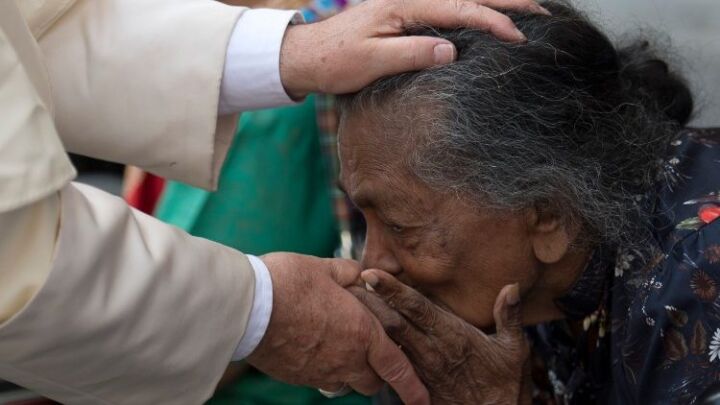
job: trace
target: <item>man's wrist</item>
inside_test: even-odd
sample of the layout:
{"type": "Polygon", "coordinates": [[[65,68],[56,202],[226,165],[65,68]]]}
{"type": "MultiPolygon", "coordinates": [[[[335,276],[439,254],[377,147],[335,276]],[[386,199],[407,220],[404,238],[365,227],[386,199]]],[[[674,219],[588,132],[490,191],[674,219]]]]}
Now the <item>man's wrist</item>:
{"type": "Polygon", "coordinates": [[[255,273],[255,287],[252,310],[243,336],[241,340],[238,344],[232,357],[232,361],[236,361],[241,360],[249,356],[257,347],[266,333],[272,312],[273,304],[273,291],[272,280],[268,269],[264,262],[259,258],[251,255],[246,255],[255,273]]]}
{"type": "Polygon", "coordinates": [[[315,76],[316,72],[312,62],[315,59],[322,59],[322,56],[313,43],[311,32],[313,27],[310,25],[296,25],[287,27],[280,52],[280,75],[283,87],[287,93],[292,99],[297,100],[302,99],[310,93],[317,90],[315,76]]]}

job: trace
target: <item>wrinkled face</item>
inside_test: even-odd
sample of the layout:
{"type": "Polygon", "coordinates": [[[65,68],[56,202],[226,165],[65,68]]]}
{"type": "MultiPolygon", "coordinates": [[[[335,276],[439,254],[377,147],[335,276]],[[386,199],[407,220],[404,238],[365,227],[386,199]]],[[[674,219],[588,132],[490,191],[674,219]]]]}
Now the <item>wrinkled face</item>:
{"type": "Polygon", "coordinates": [[[522,214],[487,209],[449,193],[431,189],[408,170],[402,159],[412,149],[412,137],[401,126],[373,120],[371,112],[348,114],[341,123],[339,146],[341,165],[340,183],[348,195],[363,213],[367,222],[367,237],[362,263],[365,268],[376,268],[393,273],[402,281],[414,287],[440,305],[444,305],[469,322],[481,328],[488,328],[494,325],[492,313],[493,305],[500,290],[506,285],[519,282],[521,293],[527,292],[538,279],[538,267],[527,231],[527,222],[522,214]]]}

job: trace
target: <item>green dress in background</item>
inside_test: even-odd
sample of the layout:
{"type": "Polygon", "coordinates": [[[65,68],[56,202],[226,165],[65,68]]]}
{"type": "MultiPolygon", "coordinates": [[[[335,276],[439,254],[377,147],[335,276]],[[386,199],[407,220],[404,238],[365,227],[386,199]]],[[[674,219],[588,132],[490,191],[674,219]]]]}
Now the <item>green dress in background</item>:
{"type": "MultiPolygon", "coordinates": [[[[156,216],[163,221],[176,225],[194,235],[215,241],[250,254],[260,255],[271,251],[289,251],[320,256],[331,257],[338,243],[338,231],[331,200],[330,173],[321,150],[314,99],[312,95],[301,105],[242,114],[235,141],[230,149],[220,177],[219,189],[213,193],[175,182],[168,183],[156,211],[156,216]]],[[[316,390],[288,385],[274,380],[252,369],[235,382],[219,391],[208,403],[215,405],[233,404],[252,405],[367,405],[371,400],[356,394],[333,400],[325,399],[316,390]]]]}

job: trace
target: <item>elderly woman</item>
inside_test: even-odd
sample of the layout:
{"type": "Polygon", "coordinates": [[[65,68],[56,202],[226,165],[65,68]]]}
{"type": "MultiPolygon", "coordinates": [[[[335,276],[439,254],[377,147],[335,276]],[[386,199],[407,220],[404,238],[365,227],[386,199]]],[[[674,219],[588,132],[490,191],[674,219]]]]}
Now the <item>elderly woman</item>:
{"type": "Polygon", "coordinates": [[[619,48],[571,6],[552,2],[543,4],[553,15],[514,15],[513,20],[529,39],[525,44],[506,44],[480,32],[465,30],[437,33],[455,43],[460,57],[454,65],[386,78],[342,101],[340,130],[341,184],[368,221],[364,261],[364,279],[372,291],[354,290],[412,359],[437,403],[469,404],[530,402],[553,403],[693,403],[720,375],[720,219],[720,132],[683,129],[692,112],[692,97],[682,79],[654,54],[647,42],[619,48]]]}

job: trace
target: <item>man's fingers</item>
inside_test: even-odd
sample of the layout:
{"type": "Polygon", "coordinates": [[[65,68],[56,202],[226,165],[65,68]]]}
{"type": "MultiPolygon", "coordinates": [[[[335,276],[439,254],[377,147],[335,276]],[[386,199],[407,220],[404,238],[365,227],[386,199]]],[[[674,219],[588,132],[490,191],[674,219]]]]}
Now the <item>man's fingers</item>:
{"type": "Polygon", "coordinates": [[[356,391],[362,394],[367,396],[371,396],[375,394],[380,391],[384,384],[384,381],[378,377],[376,373],[369,372],[360,377],[358,380],[350,382],[349,385],[356,391]]]}
{"type": "Polygon", "coordinates": [[[498,10],[516,11],[523,12],[546,15],[551,15],[551,13],[546,9],[533,0],[478,0],[483,5],[498,10]]]}
{"type": "Polygon", "coordinates": [[[346,384],[342,383],[328,383],[317,387],[315,388],[331,393],[337,392],[342,390],[345,388],[346,384]]]}
{"type": "Polygon", "coordinates": [[[368,361],[370,365],[380,378],[388,383],[400,397],[404,404],[413,405],[430,405],[430,397],[428,391],[419,378],[410,362],[401,349],[396,346],[387,336],[378,325],[378,329],[372,342],[368,350],[368,361]]]}
{"type": "Polygon", "coordinates": [[[421,294],[410,287],[402,283],[386,272],[375,270],[366,270],[361,274],[361,278],[372,287],[377,294],[394,309],[398,311],[403,315],[414,325],[426,333],[431,333],[434,329],[439,327],[445,312],[431,302],[421,294]]]}
{"type": "Polygon", "coordinates": [[[329,263],[328,268],[331,276],[336,283],[343,287],[347,287],[358,283],[360,279],[359,278],[362,268],[358,262],[352,260],[342,259],[324,259],[325,262],[329,263]]]}
{"type": "Polygon", "coordinates": [[[496,330],[497,336],[501,339],[505,339],[510,342],[521,342],[524,340],[519,290],[519,284],[515,284],[505,286],[498,295],[494,306],[493,313],[496,325],[496,330]]]}
{"type": "Polygon", "coordinates": [[[470,0],[418,0],[410,2],[405,2],[403,8],[405,28],[414,25],[421,24],[444,28],[470,27],[491,33],[499,39],[514,42],[521,42],[526,40],[524,34],[518,30],[510,18],[504,14],[470,0]]]}
{"type": "Polygon", "coordinates": [[[447,64],[455,61],[457,54],[455,47],[451,42],[438,38],[419,36],[403,36],[399,37],[391,37],[380,39],[377,47],[375,51],[375,55],[383,60],[382,68],[385,75],[393,75],[408,71],[418,71],[434,66],[447,64]]]}

